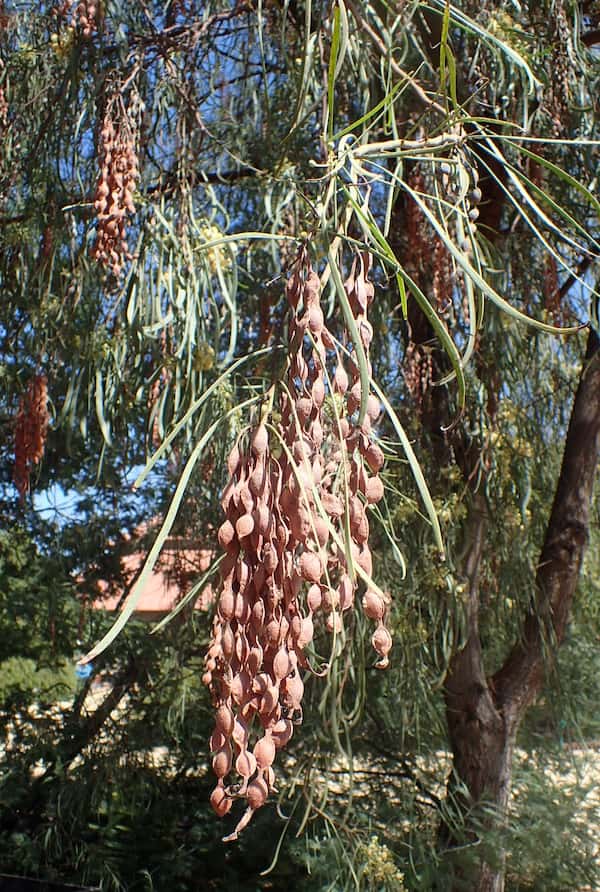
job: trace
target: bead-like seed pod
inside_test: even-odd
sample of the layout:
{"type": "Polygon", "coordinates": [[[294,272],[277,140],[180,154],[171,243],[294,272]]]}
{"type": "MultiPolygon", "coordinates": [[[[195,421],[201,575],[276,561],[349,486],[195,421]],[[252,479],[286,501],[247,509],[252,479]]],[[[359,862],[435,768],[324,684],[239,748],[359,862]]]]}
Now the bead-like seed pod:
{"type": "Polygon", "coordinates": [[[379,668],[386,668],[389,663],[388,655],[392,647],[392,639],[388,630],[381,624],[372,635],[372,644],[376,652],[383,658],[375,665],[379,668]]]}
{"type": "Polygon", "coordinates": [[[372,421],[376,421],[379,416],[381,412],[381,405],[378,399],[374,395],[370,394],[367,400],[367,413],[369,417],[372,421]]]}
{"type": "Polygon", "coordinates": [[[227,745],[215,753],[213,757],[212,764],[213,770],[218,779],[222,779],[230,772],[232,764],[232,754],[230,745],[227,745]]]}
{"type": "MultiPolygon", "coordinates": [[[[219,705],[211,746],[218,788],[213,794],[217,811],[225,813],[234,798],[246,799],[247,807],[228,840],[236,838],[275,787],[273,764],[277,750],[289,741],[295,724],[301,724],[304,687],[301,671],[309,666],[305,651],[314,637],[313,619],[320,612],[331,634],[343,633],[342,614],[353,606],[357,582],[350,577],[346,559],[349,548],[355,566],[371,576],[372,559],[368,544],[369,525],[364,501],[378,501],[383,490],[377,475],[383,464],[383,451],[370,440],[370,426],[380,414],[379,402],[370,394],[367,414],[359,426],[356,413],[363,396],[355,344],[343,333],[339,341],[328,332],[319,300],[320,280],[306,263],[304,248],[285,288],[291,313],[289,324],[289,369],[285,388],[275,390],[268,410],[277,438],[269,437],[264,413],[249,437],[243,434],[227,459],[230,477],[220,501],[226,518],[219,531],[219,542],[226,552],[220,564],[221,588],[203,679],[219,705]],[[334,375],[330,372],[330,350],[338,356],[334,375]],[[326,401],[328,386],[332,392],[334,412],[326,401]],[[341,362],[339,343],[350,345],[341,362]],[[224,789],[223,778],[229,778],[230,787],[224,789]],[[350,524],[346,530],[346,503],[350,524]],[[253,750],[248,740],[252,728],[253,750]]],[[[356,259],[345,287],[367,359],[373,330],[366,314],[375,292],[368,278],[371,259],[367,253],[356,259]]],[[[369,589],[365,597],[365,612],[381,624],[372,639],[382,668],[392,642],[381,621],[387,605],[369,589]]],[[[119,176],[124,187],[127,166],[116,169],[94,200],[103,202],[117,233],[130,196],[121,203],[115,201],[114,184],[119,176]]]]}
{"type": "Polygon", "coordinates": [[[322,601],[322,595],[320,586],[316,584],[312,584],[307,593],[307,604],[310,611],[315,613],[320,608],[322,601]]]}
{"type": "Polygon", "coordinates": [[[244,778],[250,778],[256,770],[257,766],[254,754],[246,750],[242,750],[236,759],[235,766],[237,773],[244,778]]]}
{"type": "Polygon", "coordinates": [[[378,445],[374,443],[370,443],[364,454],[365,459],[371,471],[375,474],[381,469],[384,463],[384,454],[378,445]]]}
{"type": "Polygon", "coordinates": [[[275,758],[276,750],[275,744],[271,736],[269,735],[261,738],[255,746],[253,751],[257,765],[260,770],[265,770],[271,766],[275,758]]]}
{"type": "Polygon", "coordinates": [[[312,387],[311,394],[313,405],[320,409],[323,404],[325,397],[325,386],[322,378],[317,378],[314,382],[312,387]]]}
{"type": "Polygon", "coordinates": [[[225,589],[222,593],[219,600],[219,613],[224,620],[230,620],[234,617],[235,599],[234,592],[230,589],[225,589]]]}
{"type": "Polygon", "coordinates": [[[263,806],[267,799],[268,795],[268,789],[266,783],[262,778],[258,777],[248,785],[246,796],[250,809],[255,810],[263,806]]]}
{"type": "Polygon", "coordinates": [[[343,396],[347,392],[349,385],[348,376],[344,367],[340,362],[337,366],[334,377],[333,383],[334,391],[343,396]]]}
{"type": "Polygon", "coordinates": [[[312,400],[307,397],[301,397],[296,402],[295,406],[298,417],[301,423],[305,422],[310,416],[312,412],[313,406],[312,400]]]}
{"type": "Polygon", "coordinates": [[[382,480],[377,476],[375,476],[367,479],[365,487],[365,495],[369,504],[375,504],[383,498],[384,490],[382,480]]]}
{"type": "Polygon", "coordinates": [[[320,334],[324,325],[324,317],[321,308],[316,304],[310,307],[309,312],[308,321],[309,327],[314,334],[320,334]]]}
{"type": "Polygon", "coordinates": [[[268,433],[265,424],[260,424],[255,431],[252,438],[252,449],[254,454],[261,457],[265,455],[268,449],[269,441],[268,433]]]}
{"type": "Polygon", "coordinates": [[[322,562],[319,556],[313,552],[305,551],[301,556],[299,566],[302,577],[309,582],[316,583],[321,579],[323,572],[323,567],[322,562]]]}
{"type": "Polygon", "coordinates": [[[232,805],[232,801],[226,794],[222,783],[219,783],[213,791],[210,797],[210,804],[216,814],[220,817],[224,817],[230,810],[232,805]]]}
{"type": "Polygon", "coordinates": [[[382,598],[375,592],[371,590],[367,590],[363,596],[362,603],[363,609],[367,617],[377,621],[382,620],[384,615],[386,606],[382,598]]]}
{"type": "Polygon", "coordinates": [[[235,528],[238,538],[241,539],[251,534],[254,529],[254,519],[252,514],[243,514],[236,522],[235,528]]]}
{"type": "Polygon", "coordinates": [[[235,651],[235,637],[229,623],[226,623],[221,636],[221,647],[223,654],[227,660],[231,660],[232,657],[235,651]]]}
{"type": "Polygon", "coordinates": [[[276,681],[279,681],[285,678],[290,672],[292,668],[290,657],[288,652],[284,647],[280,647],[273,660],[273,674],[276,681]]]}
{"type": "Polygon", "coordinates": [[[215,718],[215,723],[218,730],[227,737],[231,737],[234,727],[234,723],[235,719],[232,710],[227,705],[223,705],[218,708],[215,718]]]}
{"type": "Polygon", "coordinates": [[[235,536],[235,530],[230,521],[227,518],[219,528],[218,533],[218,540],[220,545],[226,550],[232,542],[235,536]]]}

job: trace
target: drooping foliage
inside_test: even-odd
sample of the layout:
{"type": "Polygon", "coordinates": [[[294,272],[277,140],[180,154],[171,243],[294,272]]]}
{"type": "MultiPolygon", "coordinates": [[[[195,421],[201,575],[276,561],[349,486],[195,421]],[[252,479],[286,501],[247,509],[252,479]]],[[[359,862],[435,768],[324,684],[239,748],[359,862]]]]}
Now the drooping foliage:
{"type": "MultiPolygon", "coordinates": [[[[210,570],[221,582],[206,670],[218,717],[212,745],[217,777],[216,810],[225,814],[237,797],[247,798],[248,817],[273,789],[273,751],[288,738],[304,692],[305,727],[293,737],[296,767],[281,770],[297,786],[331,762],[331,739],[340,754],[354,747],[388,771],[390,755],[405,759],[396,795],[423,835],[410,882],[426,889],[436,841],[427,812],[446,808],[406,754],[444,741],[440,689],[451,657],[466,641],[465,528],[473,493],[485,493],[487,546],[480,572],[479,621],[487,672],[497,670],[530,608],[535,567],[548,515],[581,354],[580,324],[596,323],[594,265],[598,245],[596,4],[579,2],[356,2],[106,3],[4,3],[0,24],[0,253],[4,515],[35,526],[31,512],[48,486],[82,492],[82,511],[93,525],[93,488],[100,487],[116,528],[150,518],[158,503],[167,517],[121,619],[102,641],[110,644],[134,607],[165,538],[173,530],[225,547],[225,557],[210,570]],[[372,673],[365,616],[379,623],[373,643],[390,674],[372,673]],[[128,486],[144,464],[136,496],[128,486]],[[300,676],[310,666],[322,680],[300,676]]],[[[354,821],[324,794],[313,802],[336,846],[383,817],[367,804],[354,821]]],[[[110,572],[110,554],[90,555],[97,530],[70,558],[73,572],[89,578],[110,572]]],[[[413,830],[398,828],[393,846],[415,845],[413,830]]],[[[340,855],[350,878],[362,870],[340,855]]],[[[377,847],[357,846],[366,864],[377,847]]],[[[91,646],[95,629],[81,635],[91,646]]]]}

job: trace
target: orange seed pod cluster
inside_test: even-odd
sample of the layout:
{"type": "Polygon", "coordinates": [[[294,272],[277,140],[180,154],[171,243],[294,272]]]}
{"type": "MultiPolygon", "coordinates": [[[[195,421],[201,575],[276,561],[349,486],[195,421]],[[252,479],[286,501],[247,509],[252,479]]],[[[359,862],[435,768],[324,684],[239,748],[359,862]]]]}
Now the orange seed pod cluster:
{"type": "Polygon", "coordinates": [[[15,461],[13,477],[15,485],[22,501],[29,490],[31,473],[33,469],[41,460],[43,456],[47,434],[49,417],[48,408],[47,379],[45,375],[35,375],[29,382],[27,390],[20,400],[16,417],[15,432],[15,461]]]}
{"type": "Polygon", "coordinates": [[[111,271],[118,278],[126,261],[131,259],[126,237],[128,215],[135,214],[133,195],[139,174],[136,144],[136,129],[130,116],[122,105],[116,115],[117,103],[108,104],[100,134],[100,175],[95,195],[94,203],[97,219],[97,237],[90,253],[96,260],[111,271]]]}
{"type": "Polygon", "coordinates": [[[97,29],[98,3],[93,0],[83,0],[77,4],[75,11],[75,21],[81,30],[83,37],[87,39],[91,38],[97,29]]]}
{"type": "MultiPolygon", "coordinates": [[[[209,686],[216,709],[216,724],[210,743],[217,782],[210,801],[219,817],[228,813],[235,799],[244,799],[247,807],[234,830],[224,841],[235,840],[275,787],[274,762],[277,750],[285,746],[302,720],[303,672],[311,669],[305,649],[311,644],[317,620],[334,635],[342,633],[344,613],[353,606],[357,583],[356,566],[370,580],[372,564],[368,543],[367,506],[380,500],[384,491],[378,475],[384,455],[370,435],[371,425],[380,412],[379,402],[369,393],[366,416],[359,426],[357,409],[361,402],[359,370],[350,353],[346,372],[337,343],[327,329],[319,299],[321,284],[302,250],[286,289],[290,312],[288,385],[279,393],[279,421],[270,423],[268,410],[257,425],[237,442],[227,459],[230,479],[221,499],[225,518],[217,534],[225,555],[221,568],[221,587],[203,681],[209,686]],[[325,411],[326,398],[340,406],[335,413],[325,411]],[[350,541],[345,543],[346,511],[349,517],[350,541]],[[328,364],[333,356],[335,368],[329,375],[328,364]]],[[[365,254],[354,265],[346,288],[366,352],[373,334],[366,313],[374,290],[367,278],[370,258],[365,254]]],[[[384,623],[390,598],[369,584],[362,603],[366,614],[378,623],[372,643],[379,656],[378,667],[385,668],[392,642],[384,623]]]]}

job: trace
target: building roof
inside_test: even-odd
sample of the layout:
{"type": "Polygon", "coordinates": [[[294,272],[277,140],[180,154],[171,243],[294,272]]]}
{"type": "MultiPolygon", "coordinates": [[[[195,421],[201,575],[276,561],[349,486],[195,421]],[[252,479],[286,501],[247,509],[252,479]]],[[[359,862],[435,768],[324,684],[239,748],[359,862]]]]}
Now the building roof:
{"type": "MultiPolygon", "coordinates": [[[[189,591],[214,560],[214,552],[185,537],[168,537],[153,570],[143,589],[134,613],[140,618],[154,619],[168,614],[189,591]]],[[[125,583],[121,589],[115,590],[115,585],[100,579],[97,584],[98,595],[91,602],[91,608],[110,611],[122,609],[129,591],[143,567],[147,552],[140,549],[132,551],[121,558],[122,577],[125,583]]],[[[211,586],[208,582],[196,599],[194,609],[207,610],[215,597],[211,586]]],[[[137,529],[131,540],[138,540],[148,529],[137,529]]]]}

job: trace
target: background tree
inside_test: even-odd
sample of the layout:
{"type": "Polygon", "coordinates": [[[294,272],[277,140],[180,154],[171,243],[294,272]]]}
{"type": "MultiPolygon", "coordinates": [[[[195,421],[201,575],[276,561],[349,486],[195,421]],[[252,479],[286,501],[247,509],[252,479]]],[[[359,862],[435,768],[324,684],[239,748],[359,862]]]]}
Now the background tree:
{"type": "MultiPolygon", "coordinates": [[[[113,512],[114,533],[155,510],[155,500],[123,495],[150,450],[165,443],[154,465],[157,501],[172,489],[181,527],[206,542],[221,521],[218,502],[227,474],[225,458],[266,393],[284,378],[290,317],[282,287],[302,245],[320,276],[327,327],[339,339],[344,325],[344,280],[358,249],[374,254],[372,386],[379,382],[387,410],[375,432],[388,461],[383,474],[387,496],[369,512],[377,584],[393,593],[394,662],[388,678],[372,678],[361,615],[348,622],[346,650],[335,659],[323,690],[307,690],[305,733],[320,741],[299,759],[309,774],[331,759],[327,738],[365,751],[372,763],[377,738],[386,772],[394,763],[413,792],[401,798],[400,812],[433,808],[437,815],[436,877],[426,868],[432,837],[420,825],[423,857],[405,880],[416,887],[502,889],[512,760],[519,724],[538,692],[566,630],[586,542],[598,445],[598,377],[593,264],[597,251],[595,5],[582,2],[451,4],[433,3],[233,4],[148,3],[4,4],[0,38],[2,365],[5,480],[11,476],[10,442],[15,434],[17,502],[8,484],[4,515],[20,519],[43,549],[45,532],[34,527],[32,491],[54,485],[84,493],[79,515],[111,539],[106,512],[93,519],[99,491],[113,512]],[[444,709],[454,766],[444,804],[420,776],[408,755],[439,743],[444,709]],[[173,482],[192,457],[195,475],[186,493],[173,482]],[[436,528],[441,519],[446,555],[441,560],[436,528]],[[556,329],[592,328],[556,339],[556,329]],[[434,532],[417,515],[423,500],[434,532]],[[405,429],[421,462],[421,477],[405,429]]],[[[110,553],[99,564],[99,537],[89,536],[85,553],[80,540],[66,553],[68,570],[106,569],[110,553]]],[[[349,813],[319,804],[330,832],[358,834],[349,813]]],[[[114,699],[138,684],[124,662],[114,688],[114,699]]],[[[325,410],[341,411],[328,392],[325,410]]]]}

